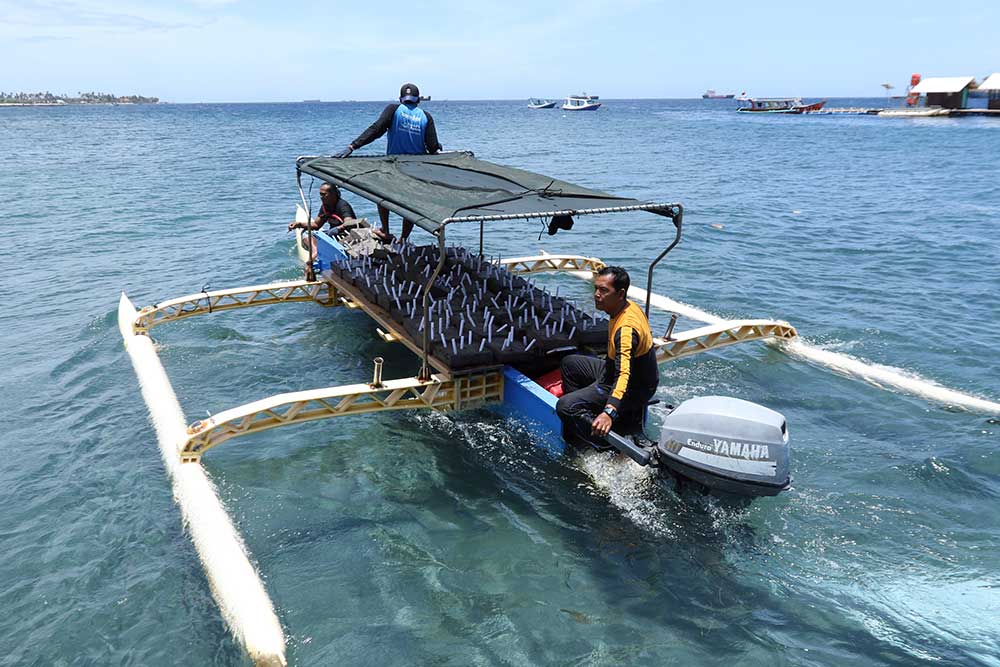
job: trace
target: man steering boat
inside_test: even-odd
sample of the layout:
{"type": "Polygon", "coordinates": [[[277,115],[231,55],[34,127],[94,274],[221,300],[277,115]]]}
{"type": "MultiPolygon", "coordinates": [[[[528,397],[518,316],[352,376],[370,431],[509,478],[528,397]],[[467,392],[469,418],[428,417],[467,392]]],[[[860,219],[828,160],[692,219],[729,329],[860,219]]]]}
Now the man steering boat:
{"type": "Polygon", "coordinates": [[[641,308],[627,299],[630,277],[622,267],[603,268],[594,279],[594,298],[596,308],[610,316],[607,359],[601,359],[584,355],[568,355],[561,362],[563,394],[556,406],[557,413],[562,421],[565,441],[572,444],[588,444],[600,448],[608,447],[604,439],[612,428],[619,434],[632,434],[641,430],[646,406],[655,393],[659,376],[652,335],[646,316],[641,308]]]}

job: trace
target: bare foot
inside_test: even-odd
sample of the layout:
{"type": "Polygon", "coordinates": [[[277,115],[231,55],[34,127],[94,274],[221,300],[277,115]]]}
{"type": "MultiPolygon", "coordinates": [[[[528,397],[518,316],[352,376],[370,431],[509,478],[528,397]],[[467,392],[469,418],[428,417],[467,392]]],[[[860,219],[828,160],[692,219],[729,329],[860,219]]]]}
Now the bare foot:
{"type": "Polygon", "coordinates": [[[387,233],[381,230],[374,230],[372,233],[373,237],[382,243],[387,244],[392,243],[394,239],[393,235],[391,233],[387,233]]]}

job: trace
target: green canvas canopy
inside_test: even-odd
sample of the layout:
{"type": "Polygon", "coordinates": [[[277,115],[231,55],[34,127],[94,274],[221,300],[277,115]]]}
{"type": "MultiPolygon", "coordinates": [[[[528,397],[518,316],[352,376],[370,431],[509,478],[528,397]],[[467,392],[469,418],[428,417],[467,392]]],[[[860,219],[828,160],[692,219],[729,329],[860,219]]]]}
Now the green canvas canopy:
{"type": "Polygon", "coordinates": [[[445,224],[468,221],[478,222],[643,210],[671,217],[677,204],[644,202],[586,188],[546,176],[477,159],[469,152],[452,152],[433,155],[401,155],[339,158],[327,157],[299,158],[298,171],[353,192],[410,220],[429,232],[436,232],[445,224]]]}

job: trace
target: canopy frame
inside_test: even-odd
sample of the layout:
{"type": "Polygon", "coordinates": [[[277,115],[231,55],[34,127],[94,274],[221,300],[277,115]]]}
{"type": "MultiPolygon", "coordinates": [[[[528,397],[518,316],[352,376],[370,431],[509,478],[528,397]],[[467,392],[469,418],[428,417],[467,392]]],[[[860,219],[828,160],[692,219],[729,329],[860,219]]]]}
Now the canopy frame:
{"type": "MultiPolygon", "coordinates": [[[[536,211],[482,215],[458,215],[461,211],[511,201],[536,190],[527,189],[524,193],[497,201],[489,201],[456,209],[452,215],[439,220],[432,219],[399,203],[378,195],[346,178],[309,168],[309,162],[322,156],[300,156],[296,162],[296,174],[299,191],[305,201],[301,179],[303,173],[345,189],[414,223],[437,237],[439,261],[422,289],[422,314],[425,322],[428,318],[430,290],[443,269],[446,261],[446,226],[457,223],[480,222],[480,242],[479,255],[483,255],[484,226],[486,222],[538,219],[644,211],[670,218],[676,229],[676,235],[672,241],[648,267],[645,312],[648,318],[655,266],[681,241],[683,213],[683,205],[676,202],[651,202],[587,208],[570,208],[558,210],[536,211]]],[[[423,333],[421,369],[418,378],[426,381],[432,377],[429,333],[426,328],[423,333]]],[[[578,199],[598,199],[617,198],[611,195],[604,198],[577,192],[574,196],[578,199]]],[[[311,262],[307,262],[307,277],[311,272],[311,262]]],[[[622,198],[623,201],[636,201],[622,198]]]]}

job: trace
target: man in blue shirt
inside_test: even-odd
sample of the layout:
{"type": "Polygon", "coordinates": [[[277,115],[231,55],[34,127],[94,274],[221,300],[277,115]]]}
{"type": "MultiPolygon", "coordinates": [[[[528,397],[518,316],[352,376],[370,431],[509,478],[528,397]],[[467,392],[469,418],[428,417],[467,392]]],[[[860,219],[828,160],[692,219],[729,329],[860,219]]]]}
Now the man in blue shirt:
{"type": "MultiPolygon", "coordinates": [[[[388,104],[375,122],[342,151],[333,156],[340,158],[346,158],[355,150],[369,144],[388,133],[387,155],[406,154],[435,154],[442,150],[431,115],[418,107],[420,99],[419,91],[416,85],[408,83],[401,86],[399,104],[388,104]]],[[[381,223],[381,239],[386,242],[392,238],[389,232],[389,210],[379,205],[378,210],[381,223]]],[[[401,240],[406,241],[413,228],[413,221],[403,219],[401,240]]]]}

